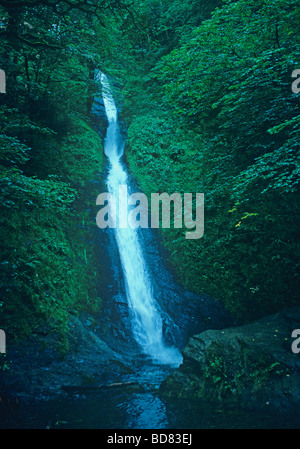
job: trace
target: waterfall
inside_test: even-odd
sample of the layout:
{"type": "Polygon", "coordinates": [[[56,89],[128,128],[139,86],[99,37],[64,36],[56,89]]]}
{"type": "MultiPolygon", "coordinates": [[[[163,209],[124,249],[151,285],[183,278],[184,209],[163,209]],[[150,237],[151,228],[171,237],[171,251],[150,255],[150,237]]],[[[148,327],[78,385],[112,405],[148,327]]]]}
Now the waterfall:
{"type": "MultiPolygon", "coordinates": [[[[137,230],[130,227],[122,228],[117,224],[115,230],[117,243],[126,286],[126,294],[131,317],[133,335],[144,353],[151,357],[156,362],[178,366],[183,358],[177,348],[166,345],[163,338],[163,323],[158,306],[153,296],[149,274],[145,262],[137,230]]],[[[119,129],[117,109],[112,95],[107,77],[99,71],[96,75],[96,79],[101,82],[103,99],[108,122],[107,133],[104,142],[104,151],[109,160],[110,164],[107,180],[107,189],[115,198],[119,198],[119,186],[128,186],[127,173],[121,161],[124,150],[124,143],[121,138],[119,129]]],[[[128,197],[122,197],[122,201],[127,201],[128,197]]]]}

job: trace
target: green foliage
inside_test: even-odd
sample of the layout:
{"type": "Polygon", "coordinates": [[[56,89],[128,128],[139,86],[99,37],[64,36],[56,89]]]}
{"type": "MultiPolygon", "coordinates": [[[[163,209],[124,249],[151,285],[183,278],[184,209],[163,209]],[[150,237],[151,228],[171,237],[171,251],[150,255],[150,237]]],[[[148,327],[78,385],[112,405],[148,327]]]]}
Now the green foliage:
{"type": "Polygon", "coordinates": [[[205,381],[207,390],[211,391],[213,387],[212,394],[219,399],[223,399],[227,396],[236,394],[236,392],[248,389],[254,394],[260,390],[267,383],[284,375],[288,375],[289,369],[282,364],[276,361],[273,357],[262,354],[258,357],[253,355],[247,348],[242,345],[241,349],[238,353],[236,359],[228,358],[228,354],[222,353],[219,346],[213,343],[209,348],[206,355],[206,362],[203,377],[205,381]]]}
{"type": "Polygon", "coordinates": [[[144,192],[205,192],[205,236],[198,241],[186,241],[182,230],[166,230],[162,235],[175,269],[186,286],[198,292],[207,292],[222,300],[239,319],[246,321],[297,303],[299,287],[299,246],[297,236],[299,224],[299,97],[291,91],[291,75],[299,58],[296,17],[300,15],[294,0],[266,1],[240,1],[227,1],[209,17],[184,32],[178,30],[177,46],[165,56],[158,56],[144,85],[148,87],[150,105],[147,113],[143,107],[130,118],[128,160],[144,192]]]}
{"type": "MultiPolygon", "coordinates": [[[[99,309],[100,301],[97,296],[95,270],[94,272],[95,256],[90,243],[92,227],[87,211],[81,205],[83,193],[95,175],[96,170],[101,168],[101,145],[95,132],[85,123],[76,118],[71,129],[77,132],[72,139],[67,135],[62,144],[57,145],[61,166],[61,174],[66,181],[60,181],[57,175],[52,175],[48,179],[42,180],[24,175],[20,168],[1,167],[1,253],[2,257],[0,286],[1,292],[1,324],[12,339],[28,333],[46,324],[61,333],[67,329],[68,315],[71,310],[79,311],[83,308],[95,311],[99,309]],[[84,168],[76,166],[77,159],[84,163],[84,168]],[[71,164],[74,157],[75,164],[71,164]]],[[[11,147],[11,140],[8,139],[1,159],[7,162],[11,147]]],[[[19,145],[23,155],[24,145],[19,145]]]]}
{"type": "Polygon", "coordinates": [[[97,24],[92,19],[90,30],[86,29],[87,17],[85,12],[72,7],[66,9],[64,4],[57,7],[41,2],[29,3],[16,1],[13,9],[7,4],[1,7],[2,26],[0,31],[3,47],[0,62],[7,75],[7,95],[1,96],[0,121],[0,142],[1,228],[0,321],[10,340],[22,337],[42,327],[57,331],[61,338],[62,346],[67,331],[69,314],[83,310],[98,312],[101,302],[96,288],[95,255],[91,242],[94,224],[90,219],[88,209],[97,192],[91,187],[91,183],[102,167],[102,147],[100,139],[86,118],[90,108],[94,87],[92,68],[99,59],[93,38],[97,24]]]}

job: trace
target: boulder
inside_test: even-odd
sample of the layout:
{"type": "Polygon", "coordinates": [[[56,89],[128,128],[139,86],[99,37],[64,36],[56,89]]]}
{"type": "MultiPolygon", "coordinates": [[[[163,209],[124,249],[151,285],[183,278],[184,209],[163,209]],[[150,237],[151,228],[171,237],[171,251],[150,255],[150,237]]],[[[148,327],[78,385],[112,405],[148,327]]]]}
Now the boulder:
{"type": "Polygon", "coordinates": [[[267,406],[282,410],[297,408],[300,404],[300,353],[294,353],[291,346],[294,340],[291,336],[293,329],[300,329],[300,307],[295,307],[258,320],[252,323],[237,327],[232,327],[221,330],[207,330],[191,338],[183,352],[183,362],[180,367],[169,376],[160,386],[159,393],[165,398],[169,397],[199,399],[230,405],[239,405],[245,408],[254,408],[267,406]]]}

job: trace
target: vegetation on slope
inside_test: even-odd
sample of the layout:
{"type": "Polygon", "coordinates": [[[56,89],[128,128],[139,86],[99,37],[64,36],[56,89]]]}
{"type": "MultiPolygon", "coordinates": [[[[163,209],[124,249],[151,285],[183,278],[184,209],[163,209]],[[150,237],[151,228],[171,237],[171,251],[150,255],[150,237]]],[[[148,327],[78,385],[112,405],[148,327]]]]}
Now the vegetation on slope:
{"type": "MultiPolygon", "coordinates": [[[[185,239],[184,230],[167,230],[163,233],[165,245],[169,248],[170,259],[186,286],[198,292],[207,292],[224,301],[228,309],[242,320],[246,321],[297,303],[299,287],[299,230],[299,96],[291,91],[292,73],[300,56],[296,38],[299,9],[293,0],[229,1],[224,3],[199,24],[192,23],[189,29],[178,27],[179,35],[174,48],[165,49],[164,55],[149,55],[140,91],[132,84],[128,90],[130,94],[127,104],[129,127],[127,158],[143,189],[148,195],[152,192],[205,192],[205,234],[199,241],[185,239]],[[151,104],[147,106],[143,101],[147,95],[151,104]],[[132,96],[136,105],[141,104],[141,108],[133,108],[132,96]]],[[[177,2],[169,2],[161,18],[167,16],[177,2]]]]}
{"type": "Polygon", "coordinates": [[[74,32],[86,15],[76,9],[61,13],[40,2],[35,2],[34,8],[29,2],[6,2],[1,8],[1,26],[0,33],[3,44],[0,66],[5,70],[7,78],[7,94],[1,95],[0,124],[1,153],[0,157],[1,185],[1,231],[0,324],[7,334],[8,341],[25,336],[31,332],[46,326],[62,335],[67,329],[69,311],[98,310],[100,303],[98,296],[93,242],[93,225],[88,210],[97,194],[91,183],[102,168],[102,141],[89,123],[88,115],[94,90],[91,67],[92,47],[88,45],[88,31],[74,32]]]}

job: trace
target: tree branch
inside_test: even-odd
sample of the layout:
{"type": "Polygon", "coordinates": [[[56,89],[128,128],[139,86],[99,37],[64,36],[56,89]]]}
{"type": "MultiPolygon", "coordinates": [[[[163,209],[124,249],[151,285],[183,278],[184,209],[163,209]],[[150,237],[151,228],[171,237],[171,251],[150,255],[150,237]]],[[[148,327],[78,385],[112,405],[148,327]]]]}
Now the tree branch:
{"type": "Polygon", "coordinates": [[[55,0],[0,0],[0,6],[10,9],[21,7],[28,7],[45,6],[53,9],[56,14],[64,16],[64,15],[69,13],[72,10],[76,9],[86,14],[90,15],[94,15],[104,28],[106,26],[100,17],[98,11],[101,10],[103,5],[99,1],[95,0],[87,1],[89,0],[62,0],[59,2],[55,0]]]}
{"type": "Polygon", "coordinates": [[[52,44],[48,42],[44,41],[34,41],[30,39],[27,39],[23,36],[19,34],[13,33],[10,31],[5,30],[0,32],[0,38],[7,37],[11,37],[14,39],[19,40],[24,43],[32,47],[44,47],[54,49],[59,49],[65,47],[65,45],[61,44],[60,45],[52,44]]]}

